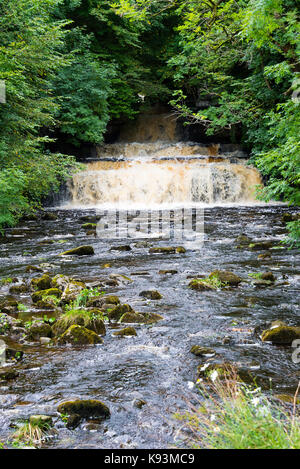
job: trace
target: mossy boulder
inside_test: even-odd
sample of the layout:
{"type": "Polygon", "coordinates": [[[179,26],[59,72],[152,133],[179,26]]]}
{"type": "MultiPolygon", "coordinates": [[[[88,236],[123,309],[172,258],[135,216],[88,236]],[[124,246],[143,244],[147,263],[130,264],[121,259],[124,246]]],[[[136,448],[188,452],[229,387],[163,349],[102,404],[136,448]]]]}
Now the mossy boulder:
{"type": "Polygon", "coordinates": [[[236,239],[236,241],[235,239],[236,244],[241,245],[249,245],[251,243],[251,239],[246,235],[244,234],[240,234],[236,239]]]}
{"type": "Polygon", "coordinates": [[[177,246],[173,246],[169,247],[152,247],[149,249],[149,253],[157,253],[166,254],[181,253],[185,253],[186,251],[187,250],[183,247],[181,246],[175,247],[177,246]]]}
{"type": "Polygon", "coordinates": [[[5,313],[0,313],[0,335],[4,335],[10,332],[11,329],[13,325],[16,321],[15,319],[5,313]]]}
{"type": "Polygon", "coordinates": [[[283,345],[291,345],[295,339],[300,339],[300,327],[287,326],[286,324],[281,321],[277,321],[271,324],[271,328],[263,331],[261,338],[263,342],[270,342],[274,344],[283,345]]]}
{"type": "Polygon", "coordinates": [[[169,275],[174,275],[178,273],[178,270],[168,269],[164,270],[159,270],[159,274],[162,275],[166,275],[171,274],[169,275]]]}
{"type": "Polygon", "coordinates": [[[61,297],[62,304],[63,303],[69,303],[75,300],[82,290],[86,288],[86,287],[85,283],[79,281],[71,280],[65,288],[61,297]]]}
{"type": "Polygon", "coordinates": [[[156,290],[145,290],[138,295],[148,299],[154,300],[158,300],[162,298],[162,295],[156,290]]]}
{"type": "Polygon", "coordinates": [[[27,265],[29,266],[26,266],[25,272],[43,272],[43,269],[39,267],[31,265],[27,265]]]}
{"type": "Polygon", "coordinates": [[[124,305],[118,304],[120,305],[116,305],[111,311],[107,311],[107,315],[109,319],[110,320],[115,321],[119,321],[122,316],[126,313],[131,312],[129,313],[134,313],[134,311],[132,307],[128,304],[122,304],[124,305]]]}
{"type": "Polygon", "coordinates": [[[216,289],[216,287],[211,284],[210,284],[206,282],[202,280],[204,279],[194,279],[189,282],[188,287],[194,290],[199,291],[215,291],[216,289]]]}
{"type": "Polygon", "coordinates": [[[271,254],[269,252],[265,253],[259,254],[257,258],[260,260],[271,259],[271,254]]]}
{"type": "Polygon", "coordinates": [[[92,231],[96,230],[97,224],[95,223],[84,223],[81,227],[82,229],[87,230],[94,230],[92,231]]]}
{"type": "Polygon", "coordinates": [[[154,323],[164,318],[160,315],[155,313],[146,313],[128,312],[123,315],[120,319],[120,323],[134,323],[149,324],[154,323]]]}
{"type": "Polygon", "coordinates": [[[46,298],[46,297],[53,296],[57,298],[61,298],[62,294],[61,290],[60,290],[56,288],[50,288],[50,289],[38,291],[33,293],[32,294],[31,296],[33,303],[37,303],[37,302],[42,300],[46,298]]]}
{"type": "Polygon", "coordinates": [[[85,245],[75,248],[71,249],[64,252],[61,255],[67,256],[72,255],[81,256],[90,255],[94,255],[94,248],[91,246],[85,245]]]}
{"type": "Polygon", "coordinates": [[[90,298],[87,302],[87,307],[92,307],[101,308],[106,304],[115,305],[119,305],[120,304],[120,300],[118,296],[112,295],[107,295],[105,296],[96,296],[92,298],[90,298]]]}
{"type": "Polygon", "coordinates": [[[76,325],[82,326],[100,335],[106,335],[106,330],[105,325],[103,321],[101,311],[97,309],[94,309],[89,311],[82,310],[75,311],[71,313],[67,313],[61,316],[52,327],[53,332],[56,336],[61,335],[71,327],[71,326],[76,325]]]}
{"type": "Polygon", "coordinates": [[[29,288],[25,283],[18,285],[14,285],[10,287],[9,292],[9,293],[14,294],[19,294],[28,292],[29,288]]]}
{"type": "Polygon", "coordinates": [[[41,215],[41,219],[47,221],[52,221],[57,220],[58,216],[55,213],[51,212],[43,212],[41,215]]]}
{"type": "Polygon", "coordinates": [[[27,337],[28,340],[37,341],[42,337],[52,337],[52,327],[48,324],[42,321],[39,321],[35,322],[30,326],[28,330],[27,337]]]}
{"type": "Polygon", "coordinates": [[[130,245],[121,245],[119,246],[112,246],[110,249],[110,251],[131,251],[131,249],[130,245]]]}
{"type": "Polygon", "coordinates": [[[264,272],[262,273],[260,278],[263,280],[269,281],[271,282],[275,282],[276,280],[276,278],[272,272],[264,272]]]}
{"type": "Polygon", "coordinates": [[[1,300],[0,301],[0,310],[2,313],[11,314],[12,314],[18,311],[18,302],[15,297],[9,296],[1,300]]]}
{"type": "Polygon", "coordinates": [[[208,347],[198,346],[200,345],[195,345],[191,347],[190,352],[196,356],[212,356],[216,353],[214,349],[208,347]]]}
{"type": "Polygon", "coordinates": [[[76,325],[72,325],[67,329],[57,341],[58,344],[86,345],[91,345],[103,343],[103,340],[94,332],[82,326],[76,325]]]}
{"type": "Polygon", "coordinates": [[[240,285],[238,284],[242,282],[242,278],[230,271],[226,271],[216,270],[212,272],[211,272],[209,276],[209,278],[213,278],[212,277],[216,278],[221,282],[231,286],[235,286],[240,285]]]}
{"type": "Polygon", "coordinates": [[[272,246],[273,245],[272,241],[257,241],[259,242],[254,242],[249,244],[248,246],[250,250],[256,251],[261,250],[269,250],[272,246]]]}
{"type": "Polygon", "coordinates": [[[63,402],[57,407],[57,411],[62,414],[73,415],[78,415],[83,418],[106,418],[110,417],[110,410],[105,404],[98,400],[72,400],[74,401],[63,402]]]}
{"type": "Polygon", "coordinates": [[[128,326],[130,327],[127,327],[118,331],[114,332],[114,336],[122,337],[127,336],[137,336],[137,334],[135,329],[136,328],[128,326]]]}
{"type": "Polygon", "coordinates": [[[44,274],[43,276],[39,278],[35,278],[31,280],[31,286],[35,289],[41,291],[39,290],[43,290],[50,289],[52,286],[52,281],[51,277],[47,274],[44,274]]]}

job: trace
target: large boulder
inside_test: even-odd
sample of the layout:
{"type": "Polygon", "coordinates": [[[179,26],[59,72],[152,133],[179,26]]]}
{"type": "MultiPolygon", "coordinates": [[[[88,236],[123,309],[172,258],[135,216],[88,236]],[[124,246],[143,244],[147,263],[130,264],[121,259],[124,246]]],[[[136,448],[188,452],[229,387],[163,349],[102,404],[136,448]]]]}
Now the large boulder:
{"type": "Polygon", "coordinates": [[[72,325],[66,330],[58,340],[58,344],[86,345],[91,345],[103,343],[103,340],[94,332],[84,327],[77,325],[72,325]]]}
{"type": "Polygon", "coordinates": [[[129,312],[132,313],[134,313],[134,311],[132,307],[128,304],[124,304],[122,305],[120,304],[116,306],[111,310],[106,312],[109,319],[109,320],[114,321],[119,321],[121,317],[125,314],[129,312]]]}
{"type": "Polygon", "coordinates": [[[135,329],[136,328],[128,326],[130,327],[127,327],[118,331],[114,332],[114,336],[122,337],[127,336],[136,336],[137,334],[135,329]]]}
{"type": "Polygon", "coordinates": [[[46,297],[50,297],[52,296],[57,298],[61,298],[62,294],[61,290],[60,290],[56,288],[52,288],[45,290],[41,290],[33,293],[31,296],[33,303],[36,303],[40,301],[45,299],[46,297]]]}
{"type": "Polygon", "coordinates": [[[37,278],[33,278],[31,281],[31,286],[36,290],[43,290],[50,289],[52,286],[52,281],[51,277],[47,274],[45,274],[41,277],[37,278]]]}

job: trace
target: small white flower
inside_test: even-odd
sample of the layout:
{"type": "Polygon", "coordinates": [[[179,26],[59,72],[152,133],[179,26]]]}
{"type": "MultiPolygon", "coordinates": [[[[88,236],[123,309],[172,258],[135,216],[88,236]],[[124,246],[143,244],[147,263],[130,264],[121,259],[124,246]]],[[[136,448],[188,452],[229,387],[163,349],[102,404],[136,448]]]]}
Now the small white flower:
{"type": "Polygon", "coordinates": [[[257,414],[262,417],[268,417],[266,416],[270,415],[270,410],[267,406],[263,406],[259,408],[258,409],[257,414]]]}
{"type": "Polygon", "coordinates": [[[260,398],[256,397],[252,399],[252,404],[255,406],[253,407],[257,407],[257,406],[260,402],[260,398]]]}
{"type": "Polygon", "coordinates": [[[211,415],[210,419],[212,422],[216,420],[216,416],[214,415],[215,414],[211,415]]]}
{"type": "Polygon", "coordinates": [[[211,373],[210,378],[213,382],[218,378],[218,372],[215,370],[211,373]]]}

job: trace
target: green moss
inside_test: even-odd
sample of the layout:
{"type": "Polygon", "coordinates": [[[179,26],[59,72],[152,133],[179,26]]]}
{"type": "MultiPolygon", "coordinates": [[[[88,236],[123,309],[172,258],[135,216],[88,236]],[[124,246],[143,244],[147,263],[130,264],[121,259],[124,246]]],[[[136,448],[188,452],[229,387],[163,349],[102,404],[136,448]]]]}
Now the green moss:
{"type": "Polygon", "coordinates": [[[115,332],[113,335],[116,336],[120,337],[129,336],[137,336],[136,330],[132,327],[131,328],[130,326],[115,332]]]}
{"type": "Polygon", "coordinates": [[[271,342],[274,344],[278,344],[291,345],[295,339],[300,339],[300,327],[294,327],[283,325],[283,322],[278,324],[274,324],[272,328],[267,330],[263,331],[261,337],[263,342],[271,342]]]}
{"type": "Polygon", "coordinates": [[[36,303],[39,301],[44,299],[45,298],[53,296],[57,298],[60,298],[62,295],[62,291],[57,288],[49,288],[51,289],[43,290],[35,292],[31,295],[32,299],[33,302],[36,303]]]}
{"type": "Polygon", "coordinates": [[[228,271],[214,270],[216,271],[211,272],[209,276],[210,279],[216,279],[222,283],[222,284],[226,284],[232,286],[236,286],[240,283],[242,282],[242,278],[241,278],[232,272],[228,271]]]}
{"type": "Polygon", "coordinates": [[[48,274],[44,274],[43,276],[39,278],[35,278],[31,280],[31,285],[37,290],[43,290],[50,289],[52,285],[52,281],[50,276],[48,274]]]}
{"type": "Polygon", "coordinates": [[[112,310],[107,312],[107,317],[108,315],[109,320],[118,321],[119,321],[121,317],[125,314],[129,312],[131,313],[135,313],[134,312],[133,308],[129,305],[127,304],[122,304],[124,305],[118,304],[120,305],[115,306],[112,310]]]}
{"type": "Polygon", "coordinates": [[[144,313],[128,312],[123,315],[120,319],[120,323],[134,323],[151,324],[163,319],[164,318],[160,315],[155,313],[144,313]]]}
{"type": "Polygon", "coordinates": [[[199,346],[200,345],[195,345],[191,347],[190,352],[196,356],[202,356],[211,355],[215,355],[215,350],[211,348],[199,346]]]}
{"type": "Polygon", "coordinates": [[[90,345],[99,344],[103,342],[101,338],[94,332],[83,327],[78,325],[72,325],[64,332],[57,342],[60,344],[66,344],[68,343],[74,345],[90,345]]]}
{"type": "Polygon", "coordinates": [[[146,290],[148,291],[143,291],[138,295],[152,300],[157,300],[162,299],[162,295],[156,290],[146,290]]]}
{"type": "Polygon", "coordinates": [[[94,255],[94,250],[92,246],[89,246],[86,245],[82,246],[68,250],[62,253],[61,255],[66,255],[64,256],[73,255],[81,256],[86,255],[94,255]]]}
{"type": "Polygon", "coordinates": [[[83,418],[89,418],[93,417],[108,418],[110,415],[110,410],[105,404],[98,400],[75,400],[73,401],[69,401],[62,403],[58,406],[57,411],[62,414],[72,415],[73,414],[79,415],[83,418]]]}
{"type": "Polygon", "coordinates": [[[89,330],[96,332],[98,334],[105,335],[106,333],[105,325],[103,321],[104,314],[98,309],[94,309],[89,311],[83,310],[78,310],[70,311],[61,316],[58,320],[53,327],[53,331],[55,335],[60,335],[62,334],[73,325],[77,325],[82,326],[89,330]]]}

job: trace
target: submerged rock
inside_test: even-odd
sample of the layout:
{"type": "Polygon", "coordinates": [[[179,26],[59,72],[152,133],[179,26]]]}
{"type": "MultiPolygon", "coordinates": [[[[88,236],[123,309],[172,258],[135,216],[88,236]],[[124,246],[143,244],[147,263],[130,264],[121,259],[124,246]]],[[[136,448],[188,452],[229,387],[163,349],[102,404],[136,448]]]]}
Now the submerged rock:
{"type": "Polygon", "coordinates": [[[81,326],[77,325],[72,325],[63,333],[61,337],[57,340],[58,344],[86,345],[91,345],[103,343],[103,341],[96,333],[81,326]]]}
{"type": "Polygon", "coordinates": [[[52,212],[43,212],[41,215],[42,220],[49,221],[53,221],[57,219],[58,217],[57,215],[52,212]]]}
{"type": "Polygon", "coordinates": [[[118,246],[112,246],[110,249],[110,251],[115,251],[113,250],[120,251],[131,251],[131,246],[129,245],[122,245],[118,246]]]}
{"type": "Polygon", "coordinates": [[[241,245],[249,245],[250,242],[251,244],[251,240],[247,235],[243,234],[240,234],[236,239],[236,241],[235,239],[236,244],[241,245]]]}
{"type": "Polygon", "coordinates": [[[216,354],[214,353],[216,353],[214,349],[208,347],[198,346],[200,345],[195,345],[191,347],[190,352],[196,356],[211,356],[216,354]]]}
{"type": "Polygon", "coordinates": [[[10,287],[9,292],[9,293],[13,294],[17,294],[24,293],[28,292],[29,288],[26,284],[22,283],[24,284],[19,285],[15,285],[10,287]]]}
{"type": "Polygon", "coordinates": [[[87,307],[91,307],[102,308],[104,304],[116,305],[120,304],[120,300],[118,296],[114,295],[108,295],[104,296],[97,296],[92,298],[88,300],[87,305],[87,307]]]}
{"type": "Polygon", "coordinates": [[[216,287],[207,283],[201,279],[194,279],[189,282],[188,287],[194,290],[201,291],[215,291],[216,289],[216,287]]]}
{"type": "Polygon", "coordinates": [[[186,251],[186,249],[184,247],[180,246],[177,247],[173,246],[171,247],[152,247],[149,249],[149,253],[163,253],[167,254],[172,253],[185,253],[186,251]]]}
{"type": "Polygon", "coordinates": [[[291,345],[295,339],[300,339],[300,327],[287,326],[286,324],[281,321],[276,321],[271,324],[271,328],[263,331],[261,338],[263,342],[271,342],[274,344],[291,345]]]}
{"type": "Polygon", "coordinates": [[[273,245],[272,241],[260,241],[258,242],[250,243],[248,247],[250,247],[248,248],[255,251],[258,250],[269,250],[272,246],[273,245]]]}
{"type": "Polygon", "coordinates": [[[75,400],[73,401],[69,401],[62,403],[57,407],[57,411],[62,414],[74,415],[78,415],[83,418],[91,418],[95,417],[104,418],[108,418],[110,415],[110,410],[105,404],[98,400],[75,400]]]}
{"type": "Polygon", "coordinates": [[[113,333],[115,334],[112,335],[121,337],[128,336],[137,336],[137,334],[135,328],[130,326],[115,332],[113,333]]]}
{"type": "Polygon", "coordinates": [[[19,376],[19,372],[13,368],[12,367],[10,368],[5,367],[5,368],[0,369],[0,381],[7,381],[12,380],[18,377],[19,376]]]}
{"type": "Polygon", "coordinates": [[[68,250],[62,253],[61,255],[66,255],[64,256],[71,255],[83,256],[86,255],[94,255],[94,248],[91,246],[83,245],[85,246],[82,246],[68,250]]]}
{"type": "Polygon", "coordinates": [[[135,323],[150,324],[158,321],[163,319],[164,318],[160,315],[155,313],[146,313],[128,312],[123,315],[120,319],[120,323],[135,323]]]}
{"type": "Polygon", "coordinates": [[[160,270],[159,273],[161,275],[168,275],[166,274],[174,275],[178,273],[178,272],[179,271],[170,269],[168,270],[160,270]]]}
{"type": "Polygon", "coordinates": [[[147,291],[143,291],[138,295],[144,297],[148,299],[154,300],[158,300],[162,298],[163,296],[156,290],[145,290],[147,291]]]}

